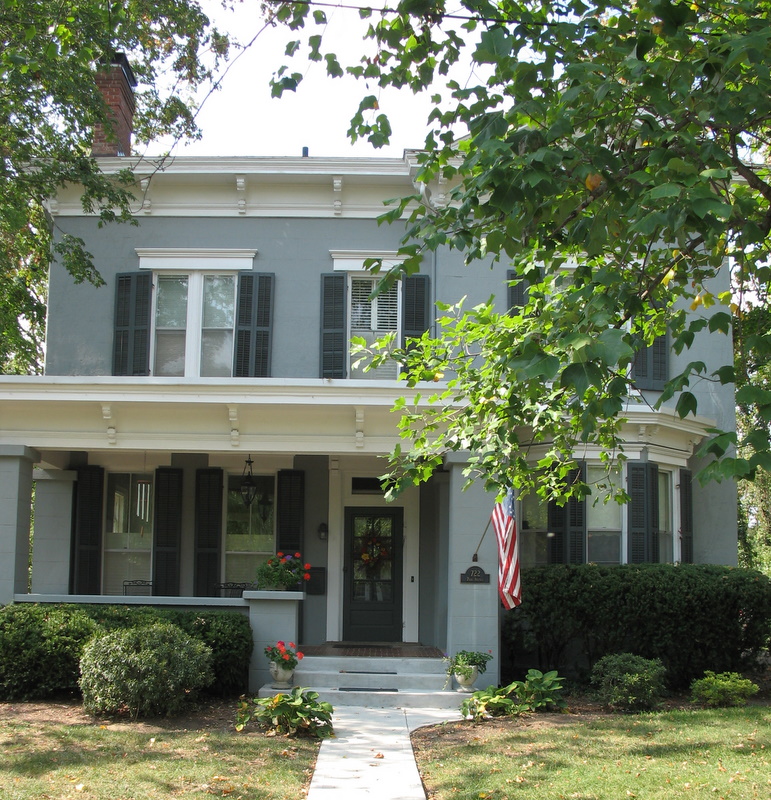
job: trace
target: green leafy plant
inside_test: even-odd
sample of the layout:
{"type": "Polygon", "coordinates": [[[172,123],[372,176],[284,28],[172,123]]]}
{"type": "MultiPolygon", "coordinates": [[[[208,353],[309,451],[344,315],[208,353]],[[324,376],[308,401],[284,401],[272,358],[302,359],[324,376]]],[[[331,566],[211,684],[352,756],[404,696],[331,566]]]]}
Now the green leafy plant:
{"type": "Polygon", "coordinates": [[[329,703],[318,700],[318,693],[307,689],[296,687],[289,693],[280,693],[268,698],[241,699],[236,714],[236,729],[241,732],[250,721],[254,720],[259,724],[277,733],[288,735],[304,735],[322,739],[334,735],[332,720],[333,707],[329,703]]]}
{"type": "Polygon", "coordinates": [[[196,693],[214,679],[211,670],[211,650],[169,623],[158,623],[149,626],[113,632],[97,638],[87,645],[82,656],[80,685],[83,695],[84,708],[91,713],[115,714],[127,712],[135,719],[142,716],[172,715],[179,712],[196,693]]]}
{"type": "Polygon", "coordinates": [[[592,682],[597,688],[598,695],[602,702],[612,710],[628,712],[633,712],[653,709],[660,701],[664,693],[666,671],[661,661],[657,659],[648,659],[629,653],[619,653],[605,656],[596,663],[592,671],[592,682]]]}
{"type": "Polygon", "coordinates": [[[563,680],[555,670],[546,673],[530,668],[524,681],[515,681],[504,687],[491,687],[475,692],[461,704],[461,712],[464,717],[470,717],[477,721],[490,717],[513,715],[552,708],[564,708],[566,703],[562,695],[563,680]]]}
{"type": "Polygon", "coordinates": [[[296,552],[292,555],[279,552],[258,566],[256,573],[257,589],[294,587],[304,581],[310,580],[311,563],[303,563],[301,552],[296,552]]]}
{"type": "Polygon", "coordinates": [[[294,642],[286,643],[280,640],[274,645],[265,646],[264,651],[270,661],[278,664],[286,669],[294,669],[305,655],[297,649],[294,642]]]}
{"type": "Polygon", "coordinates": [[[726,672],[717,674],[711,671],[706,671],[704,677],[695,681],[691,684],[692,702],[709,707],[721,707],[745,705],[748,699],[759,691],[758,685],[734,672],[726,672]]]}
{"type": "Polygon", "coordinates": [[[478,673],[482,674],[486,672],[487,664],[493,657],[490,653],[486,653],[479,651],[470,651],[462,650],[457,652],[454,656],[445,656],[444,660],[446,663],[446,672],[448,679],[455,674],[467,679],[471,676],[473,667],[477,667],[478,673]]]}

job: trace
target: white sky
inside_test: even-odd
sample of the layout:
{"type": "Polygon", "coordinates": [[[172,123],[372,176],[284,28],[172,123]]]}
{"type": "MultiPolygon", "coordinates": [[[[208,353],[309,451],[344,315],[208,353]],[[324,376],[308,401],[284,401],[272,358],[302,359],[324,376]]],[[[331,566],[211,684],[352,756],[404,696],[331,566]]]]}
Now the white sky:
{"type": "MultiPolygon", "coordinates": [[[[263,29],[254,45],[235,62],[225,77],[221,89],[207,99],[197,119],[204,138],[195,142],[178,144],[173,150],[174,155],[234,156],[300,156],[305,145],[311,156],[375,156],[400,157],[405,148],[419,148],[424,144],[426,119],[431,109],[429,95],[416,96],[408,89],[383,92],[374,84],[369,86],[348,76],[335,79],[327,77],[325,62],[310,62],[298,53],[289,71],[303,72],[305,76],[296,93],[286,93],[279,99],[270,97],[269,80],[276,69],[287,61],[284,52],[287,41],[304,36],[283,26],[263,29]],[[392,145],[377,150],[364,140],[351,145],[346,135],[350,120],[362,98],[368,94],[379,95],[380,112],[388,114],[393,130],[392,145]]],[[[323,8],[329,20],[321,52],[335,51],[344,67],[346,50],[352,63],[362,50],[362,39],[366,24],[355,10],[323,8]]],[[[240,42],[248,42],[266,24],[259,14],[259,0],[246,0],[233,12],[223,11],[219,0],[200,0],[204,10],[219,28],[236,35],[240,42]]],[[[150,145],[146,155],[159,155],[171,146],[167,139],[150,145]]],[[[311,33],[321,32],[312,22],[308,27],[311,33]]]]}

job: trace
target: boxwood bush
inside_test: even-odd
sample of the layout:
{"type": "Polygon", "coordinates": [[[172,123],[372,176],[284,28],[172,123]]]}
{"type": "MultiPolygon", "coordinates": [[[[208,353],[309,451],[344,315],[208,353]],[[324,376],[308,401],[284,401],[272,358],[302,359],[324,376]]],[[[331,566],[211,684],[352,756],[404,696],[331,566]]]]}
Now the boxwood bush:
{"type": "Polygon", "coordinates": [[[84,708],[91,713],[113,714],[127,712],[134,718],[149,716],[172,715],[181,711],[189,700],[194,699],[199,690],[211,683],[213,676],[211,669],[211,649],[199,641],[189,636],[176,626],[166,622],[158,622],[154,624],[110,632],[94,638],[86,646],[80,662],[80,686],[82,691],[84,708]]]}
{"type": "Polygon", "coordinates": [[[610,653],[630,652],[649,658],[660,658],[667,670],[668,681],[673,688],[684,688],[707,671],[740,671],[754,662],[761,651],[768,646],[771,633],[771,579],[751,570],[710,565],[633,565],[606,566],[588,565],[555,565],[522,570],[523,604],[505,615],[503,637],[519,668],[558,669],[561,673],[585,679],[598,659],[610,653]],[[521,652],[530,654],[522,665],[521,652]]]}
{"type": "Polygon", "coordinates": [[[247,615],[231,611],[186,611],[146,606],[51,604],[14,604],[0,608],[0,700],[21,699],[42,699],[59,693],[78,691],[79,660],[86,644],[95,634],[147,626],[160,622],[173,624],[190,636],[211,648],[214,679],[205,692],[218,696],[232,696],[244,692],[248,685],[248,670],[253,645],[250,625],[247,615]]]}

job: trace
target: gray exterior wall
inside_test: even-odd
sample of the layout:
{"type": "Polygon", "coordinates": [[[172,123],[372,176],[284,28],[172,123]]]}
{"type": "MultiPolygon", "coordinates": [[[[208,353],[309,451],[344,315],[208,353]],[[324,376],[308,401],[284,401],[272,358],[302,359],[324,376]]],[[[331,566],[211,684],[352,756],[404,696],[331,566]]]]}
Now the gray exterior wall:
{"type": "MultiPolygon", "coordinates": [[[[399,247],[400,229],[396,226],[378,226],[374,220],[307,219],[153,218],[139,220],[138,226],[114,225],[98,228],[94,220],[64,217],[57,221],[62,230],[83,238],[106,285],[75,284],[62,267],[55,264],[51,269],[46,368],[47,375],[111,375],[112,357],[115,275],[140,269],[136,248],[256,248],[254,271],[275,273],[272,362],[272,378],[319,378],[320,316],[320,275],[333,269],[331,250],[395,251],[399,247]]],[[[500,265],[493,271],[484,263],[465,267],[460,253],[445,251],[428,257],[422,271],[431,275],[432,298],[452,303],[467,295],[469,306],[486,300],[492,293],[505,299],[506,270],[500,265]]]]}

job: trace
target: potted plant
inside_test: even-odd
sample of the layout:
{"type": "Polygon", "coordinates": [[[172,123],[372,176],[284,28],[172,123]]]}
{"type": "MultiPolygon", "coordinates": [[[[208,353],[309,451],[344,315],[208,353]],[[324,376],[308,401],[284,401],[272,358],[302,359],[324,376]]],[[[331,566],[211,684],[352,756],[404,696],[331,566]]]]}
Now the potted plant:
{"type": "Polygon", "coordinates": [[[281,689],[286,689],[290,687],[294,671],[298,663],[305,656],[296,647],[294,642],[285,643],[284,641],[279,641],[274,645],[265,646],[264,651],[270,662],[269,669],[273,679],[272,688],[281,689]]]}
{"type": "Polygon", "coordinates": [[[472,651],[460,650],[453,656],[446,656],[444,660],[447,664],[446,672],[447,676],[446,688],[453,677],[458,685],[458,691],[471,693],[473,685],[479,674],[483,674],[487,668],[487,662],[493,658],[492,654],[478,651],[472,651]]]}
{"type": "Polygon", "coordinates": [[[265,562],[259,565],[256,572],[256,584],[258,590],[283,590],[298,587],[305,581],[309,581],[311,565],[303,562],[301,553],[287,554],[279,552],[265,562]]]}

